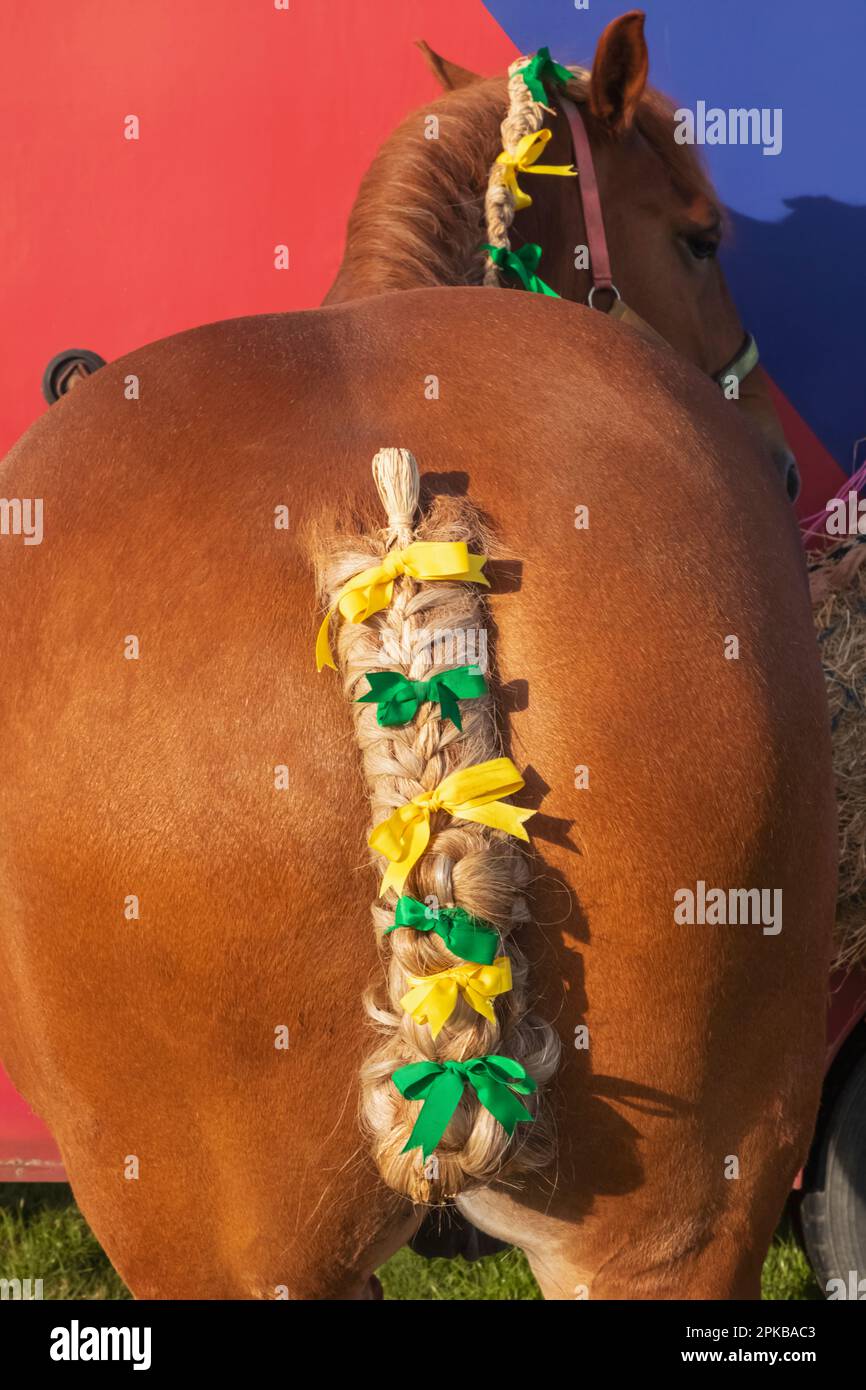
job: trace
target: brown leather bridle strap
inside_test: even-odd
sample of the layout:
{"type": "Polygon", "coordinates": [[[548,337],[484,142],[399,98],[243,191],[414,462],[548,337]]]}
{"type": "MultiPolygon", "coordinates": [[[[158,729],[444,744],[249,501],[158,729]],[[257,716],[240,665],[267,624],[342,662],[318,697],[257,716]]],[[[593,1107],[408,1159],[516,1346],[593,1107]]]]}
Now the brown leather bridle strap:
{"type": "Polygon", "coordinates": [[[610,290],[619,298],[619,291],[614,287],[604,224],[600,195],[587,131],[576,104],[560,92],[559,101],[569,123],[575,155],[575,163],[579,177],[578,189],[582,202],[589,254],[592,285],[587,302],[591,307],[597,290],[610,290]]]}
{"type": "MultiPolygon", "coordinates": [[[[582,202],[592,283],[586,302],[592,308],[596,291],[607,290],[613,294],[614,300],[605,310],[648,337],[660,339],[660,335],[623,302],[619,291],[613,282],[600,196],[588,134],[578,105],[560,91],[557,97],[569,123],[575,155],[575,164],[579,175],[578,190],[582,202]]],[[[712,378],[724,391],[734,378],[739,385],[759,363],[759,353],[755,338],[747,331],[738,352],[723,368],[712,374],[712,378]]]]}

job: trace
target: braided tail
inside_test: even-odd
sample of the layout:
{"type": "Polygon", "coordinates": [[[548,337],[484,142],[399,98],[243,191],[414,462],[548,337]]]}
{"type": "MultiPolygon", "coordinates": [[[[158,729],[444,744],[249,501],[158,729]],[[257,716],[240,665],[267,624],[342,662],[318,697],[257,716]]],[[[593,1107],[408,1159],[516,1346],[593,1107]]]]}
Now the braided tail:
{"type": "MultiPolygon", "coordinates": [[[[378,536],[336,542],[319,568],[329,608],[357,575],[388,563],[397,573],[388,604],[369,617],[341,622],[336,646],[346,697],[351,700],[375,828],[413,810],[413,799],[429,802],[429,841],[400,884],[393,885],[371,908],[384,966],[386,990],[374,988],[364,1001],[380,1042],[362,1068],[362,1115],[383,1179],[417,1202],[438,1202],[501,1174],[540,1168],[551,1156],[551,1139],[537,1091],[555,1071],[560,1045],[551,1027],[528,1013],[527,963],[517,942],[532,920],[526,892],[530,861],[515,839],[527,814],[498,800],[499,815],[511,830],[461,817],[436,800],[438,791],[467,784],[458,774],[483,764],[514,769],[502,756],[490,683],[485,679],[487,608],[476,582],[415,577],[400,570],[400,554],[420,542],[461,542],[476,554],[486,538],[473,509],[460,499],[440,498],[416,526],[419,482],[415,459],[403,449],[383,449],[373,460],[374,477],[388,515],[388,527],[378,536]],[[425,1142],[409,1148],[422,1101],[425,1142]]],[[[406,871],[376,854],[379,874],[406,871]]]]}

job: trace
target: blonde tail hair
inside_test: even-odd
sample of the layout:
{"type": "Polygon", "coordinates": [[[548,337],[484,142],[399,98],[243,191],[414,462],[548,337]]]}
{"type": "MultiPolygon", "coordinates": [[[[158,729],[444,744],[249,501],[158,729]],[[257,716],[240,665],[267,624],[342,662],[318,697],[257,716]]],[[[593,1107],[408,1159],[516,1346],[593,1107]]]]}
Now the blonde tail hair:
{"type": "MultiPolygon", "coordinates": [[[[364,1000],[380,1041],[362,1067],[362,1120],[382,1176],[391,1187],[419,1203],[438,1202],[504,1174],[537,1169],[549,1160],[552,1150],[551,1124],[539,1102],[540,1089],[555,1071],[561,1045],[549,1024],[529,1014],[528,966],[517,939],[531,930],[528,857],[502,832],[436,812],[428,849],[415,866],[406,890],[441,907],[458,906],[497,929],[511,964],[512,990],[496,998],[494,1025],[461,1000],[434,1042],[428,1025],[418,1025],[399,1005],[414,977],[425,977],[463,963],[434,932],[393,930],[395,894],[373,904],[372,912],[387,988],[373,987],[364,1000]],[[434,1154],[425,1165],[419,1149],[403,1152],[418,1114],[418,1103],[405,1100],[390,1078],[398,1067],[423,1061],[464,1060],[503,1053],[521,1063],[540,1088],[527,1102],[536,1122],[518,1125],[511,1137],[468,1088],[434,1154]]],[[[391,605],[364,623],[341,622],[336,647],[345,693],[351,703],[375,826],[422,791],[434,789],[449,773],[502,755],[492,693],[462,702],[462,733],[441,717],[438,705],[422,704],[410,724],[382,728],[377,722],[375,704],[359,703],[371,671],[398,672],[412,680],[428,679],[463,661],[483,665],[482,638],[487,632],[487,609],[477,585],[464,582],[419,582],[404,575],[396,580],[391,605]]],[[[440,497],[416,524],[420,481],[414,458],[406,449],[382,449],[373,460],[373,473],[389,522],[378,535],[334,540],[318,567],[329,608],[346,581],[378,562],[391,548],[403,549],[414,541],[463,541],[476,551],[489,540],[473,508],[462,500],[440,497]]],[[[380,878],[386,861],[375,856],[380,878]]]]}

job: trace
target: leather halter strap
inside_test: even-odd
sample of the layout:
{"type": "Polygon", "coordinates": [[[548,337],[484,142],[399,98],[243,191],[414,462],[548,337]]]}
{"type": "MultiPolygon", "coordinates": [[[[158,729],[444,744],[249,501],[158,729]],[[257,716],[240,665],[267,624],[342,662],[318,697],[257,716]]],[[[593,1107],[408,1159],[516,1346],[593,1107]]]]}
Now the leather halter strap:
{"type": "Polygon", "coordinates": [[[599,190],[587,131],[576,104],[560,92],[559,101],[566,115],[570,127],[579,179],[578,187],[582,201],[589,253],[592,283],[588,301],[591,308],[595,292],[602,289],[612,291],[617,298],[621,297],[613,283],[599,190]]]}
{"type": "MultiPolygon", "coordinates": [[[[597,291],[606,290],[614,294],[614,302],[607,312],[627,323],[647,337],[662,341],[661,335],[625,304],[619,291],[613,282],[600,196],[588,134],[577,104],[560,91],[557,95],[570,127],[578,176],[578,189],[582,202],[590,262],[591,285],[586,304],[591,308],[597,291]]],[[[755,338],[747,332],[735,356],[722,368],[711,376],[723,390],[734,378],[739,385],[759,363],[759,352],[755,338]]]]}
{"type": "Polygon", "coordinates": [[[746,332],[739,350],[729,362],[714,375],[713,379],[724,389],[732,377],[740,384],[759,363],[759,353],[756,341],[752,334],[746,332]]]}

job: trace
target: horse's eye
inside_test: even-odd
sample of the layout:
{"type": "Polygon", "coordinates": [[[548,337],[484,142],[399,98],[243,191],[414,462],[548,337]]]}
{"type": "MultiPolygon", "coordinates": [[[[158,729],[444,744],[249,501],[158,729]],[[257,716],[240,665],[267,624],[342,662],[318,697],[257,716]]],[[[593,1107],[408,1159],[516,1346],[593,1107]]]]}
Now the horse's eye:
{"type": "Polygon", "coordinates": [[[690,251],[693,257],[700,260],[715,258],[718,250],[718,242],[701,236],[691,236],[686,239],[690,251]]]}

